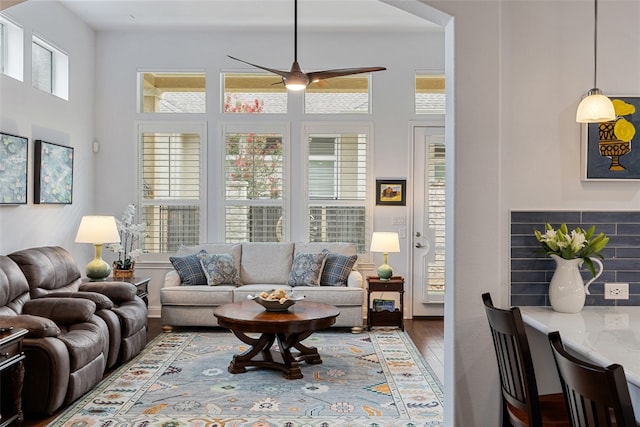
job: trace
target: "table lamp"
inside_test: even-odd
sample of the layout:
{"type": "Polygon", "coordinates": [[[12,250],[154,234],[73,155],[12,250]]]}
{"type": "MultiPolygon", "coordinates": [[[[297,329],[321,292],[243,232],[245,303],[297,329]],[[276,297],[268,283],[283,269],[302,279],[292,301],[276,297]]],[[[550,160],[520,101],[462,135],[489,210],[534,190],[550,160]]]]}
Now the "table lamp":
{"type": "Polygon", "coordinates": [[[387,264],[388,260],[388,252],[400,252],[398,232],[374,232],[372,236],[370,251],[373,252],[382,252],[384,257],[383,264],[378,267],[377,270],[380,280],[389,280],[393,274],[392,268],[387,264]]]}
{"type": "Polygon", "coordinates": [[[95,247],[95,257],[86,267],[86,274],[89,279],[93,281],[99,281],[104,280],[111,274],[111,267],[102,258],[102,247],[104,243],[116,243],[120,242],[120,237],[114,216],[83,216],[75,239],[76,243],[92,243],[95,247]]]}

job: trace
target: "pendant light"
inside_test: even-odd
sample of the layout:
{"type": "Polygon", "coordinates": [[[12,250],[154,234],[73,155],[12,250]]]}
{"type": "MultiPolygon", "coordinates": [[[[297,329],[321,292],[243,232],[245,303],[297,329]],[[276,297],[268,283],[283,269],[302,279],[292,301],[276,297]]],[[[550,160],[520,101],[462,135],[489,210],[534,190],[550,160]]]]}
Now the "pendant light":
{"type": "Polygon", "coordinates": [[[586,97],[579,104],[576,115],[576,121],[580,123],[595,123],[611,121],[615,119],[615,111],[612,102],[608,97],[604,96],[596,84],[597,78],[597,29],[598,7],[597,0],[594,0],[594,87],[588,92],[586,97]]]}

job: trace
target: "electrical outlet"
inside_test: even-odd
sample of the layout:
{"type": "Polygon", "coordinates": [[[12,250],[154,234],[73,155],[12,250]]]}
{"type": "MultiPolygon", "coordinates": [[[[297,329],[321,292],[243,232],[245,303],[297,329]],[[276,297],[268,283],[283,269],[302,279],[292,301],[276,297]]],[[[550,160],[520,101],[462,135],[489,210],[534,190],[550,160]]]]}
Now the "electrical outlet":
{"type": "Polygon", "coordinates": [[[604,299],[622,299],[629,300],[629,283],[604,283],[604,299]]]}

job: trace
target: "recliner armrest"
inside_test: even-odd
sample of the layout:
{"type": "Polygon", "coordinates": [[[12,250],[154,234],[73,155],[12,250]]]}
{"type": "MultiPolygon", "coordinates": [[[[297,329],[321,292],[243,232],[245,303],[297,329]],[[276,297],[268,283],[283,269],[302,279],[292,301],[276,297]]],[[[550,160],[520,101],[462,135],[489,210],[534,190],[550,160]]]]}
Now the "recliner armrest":
{"type": "Polygon", "coordinates": [[[134,284],[125,282],[113,281],[109,282],[93,282],[85,283],[80,286],[81,291],[97,293],[104,295],[117,304],[135,300],[137,290],[134,284]]]}
{"type": "Polygon", "coordinates": [[[27,314],[44,317],[52,320],[59,325],[69,325],[89,321],[96,310],[96,304],[92,301],[81,298],[40,298],[26,302],[23,307],[23,314],[27,314]]]}
{"type": "Polygon", "coordinates": [[[86,299],[92,301],[96,304],[96,310],[111,309],[114,305],[112,300],[107,296],[97,292],[72,291],[74,292],[57,292],[46,295],[45,298],[77,298],[86,299]]]}
{"type": "Polygon", "coordinates": [[[26,329],[29,331],[27,337],[31,338],[54,337],[58,336],[61,332],[59,328],[53,320],[44,317],[22,314],[24,315],[4,316],[0,316],[0,323],[3,327],[10,326],[26,329]]]}

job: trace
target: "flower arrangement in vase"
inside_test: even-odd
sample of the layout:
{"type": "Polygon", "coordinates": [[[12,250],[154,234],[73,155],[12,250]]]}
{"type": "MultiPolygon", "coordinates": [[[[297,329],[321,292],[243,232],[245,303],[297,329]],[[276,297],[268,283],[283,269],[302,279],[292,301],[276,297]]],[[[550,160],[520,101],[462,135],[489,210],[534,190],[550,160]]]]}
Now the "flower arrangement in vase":
{"type": "Polygon", "coordinates": [[[113,262],[113,272],[114,278],[128,278],[132,277],[135,269],[135,260],[144,252],[140,246],[145,236],[146,236],[144,223],[133,224],[136,210],[135,204],[129,204],[126,209],[121,218],[116,220],[117,227],[120,235],[121,243],[114,243],[107,245],[107,249],[118,254],[118,259],[113,262]]]}
{"type": "Polygon", "coordinates": [[[589,285],[603,273],[603,263],[597,258],[604,259],[600,252],[607,245],[609,238],[602,233],[595,236],[595,225],[586,230],[579,227],[570,232],[564,223],[556,230],[547,222],[544,234],[537,230],[534,231],[535,236],[542,246],[542,251],[553,258],[557,265],[549,285],[549,302],[555,311],[566,313],[577,313],[582,309],[589,294],[589,285]],[[584,284],[579,270],[583,263],[587,266],[593,277],[584,284]],[[598,265],[599,269],[596,273],[594,262],[598,265]]]}

